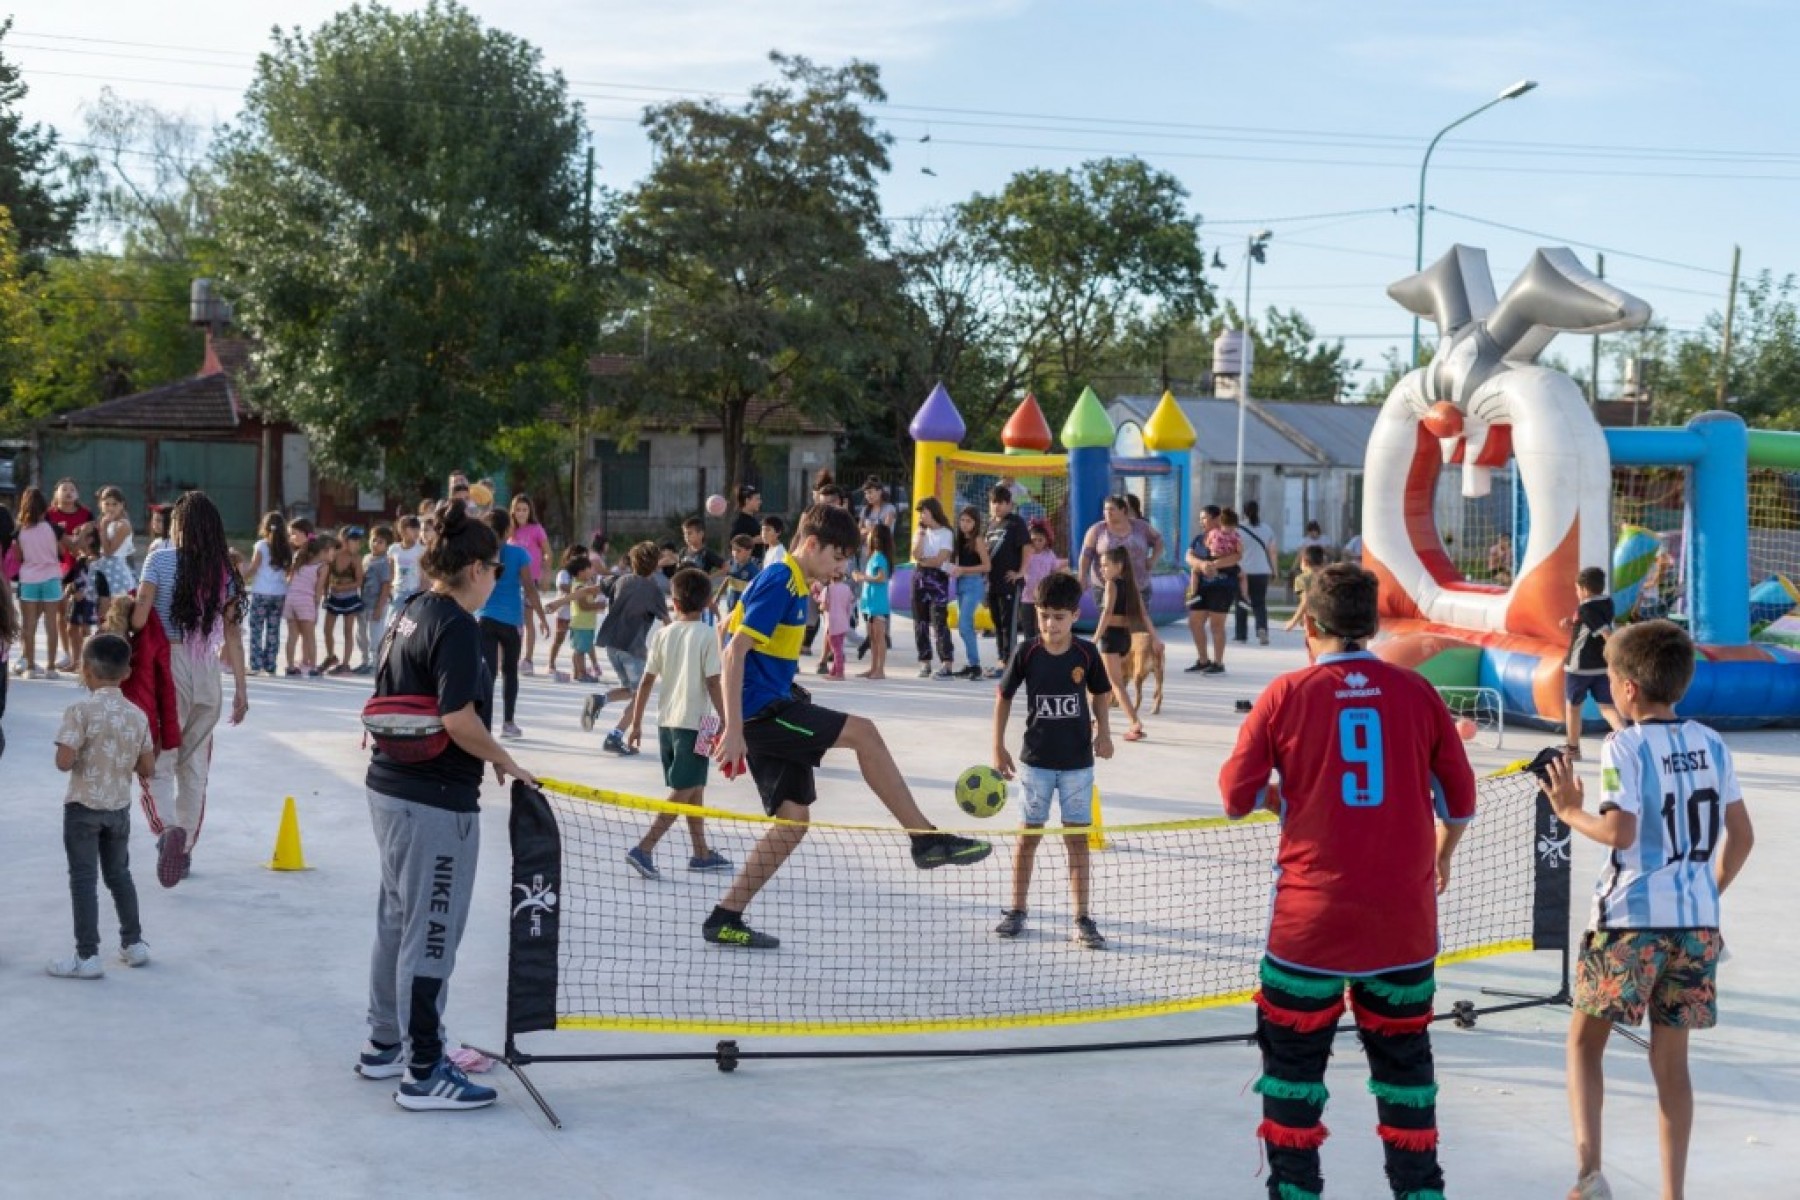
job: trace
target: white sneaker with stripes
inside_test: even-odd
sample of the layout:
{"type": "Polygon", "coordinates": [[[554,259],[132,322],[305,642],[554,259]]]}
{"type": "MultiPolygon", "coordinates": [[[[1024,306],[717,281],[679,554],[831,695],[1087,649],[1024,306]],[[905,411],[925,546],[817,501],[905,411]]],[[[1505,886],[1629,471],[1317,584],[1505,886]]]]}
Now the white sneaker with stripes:
{"type": "Polygon", "coordinates": [[[494,1104],[498,1093],[493,1089],[471,1082],[463,1072],[446,1058],[441,1058],[430,1072],[421,1078],[409,1070],[394,1096],[397,1105],[412,1111],[458,1110],[479,1108],[494,1104]]]}

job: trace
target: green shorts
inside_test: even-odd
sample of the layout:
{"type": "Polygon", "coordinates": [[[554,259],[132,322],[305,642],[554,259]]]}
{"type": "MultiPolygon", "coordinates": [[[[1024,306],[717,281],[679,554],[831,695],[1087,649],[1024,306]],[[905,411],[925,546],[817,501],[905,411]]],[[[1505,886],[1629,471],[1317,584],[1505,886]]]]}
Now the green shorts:
{"type": "Polygon", "coordinates": [[[673,790],[681,790],[704,787],[708,780],[709,760],[693,751],[699,731],[693,729],[671,728],[659,728],[658,735],[660,755],[666,785],[673,790]]]}
{"type": "Polygon", "coordinates": [[[569,643],[574,654],[587,654],[593,652],[597,629],[589,628],[572,628],[569,633],[569,643]]]}
{"type": "Polygon", "coordinates": [[[1640,1025],[1647,1010],[1651,1024],[1684,1029],[1710,1029],[1717,1021],[1715,974],[1723,942],[1717,929],[1591,931],[1585,935],[1576,971],[1573,1006],[1589,1016],[1632,1026],[1640,1025]]]}

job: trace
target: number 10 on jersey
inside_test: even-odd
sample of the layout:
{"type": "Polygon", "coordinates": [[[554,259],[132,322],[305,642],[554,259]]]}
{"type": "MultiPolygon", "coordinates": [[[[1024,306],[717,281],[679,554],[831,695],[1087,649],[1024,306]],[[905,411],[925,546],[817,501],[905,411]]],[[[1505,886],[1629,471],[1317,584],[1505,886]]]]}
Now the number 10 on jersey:
{"type": "Polygon", "coordinates": [[[1342,801],[1350,807],[1373,807],[1382,804],[1385,793],[1381,720],[1379,712],[1374,708],[1358,707],[1341,710],[1338,723],[1339,756],[1347,768],[1342,777],[1342,801]]]}

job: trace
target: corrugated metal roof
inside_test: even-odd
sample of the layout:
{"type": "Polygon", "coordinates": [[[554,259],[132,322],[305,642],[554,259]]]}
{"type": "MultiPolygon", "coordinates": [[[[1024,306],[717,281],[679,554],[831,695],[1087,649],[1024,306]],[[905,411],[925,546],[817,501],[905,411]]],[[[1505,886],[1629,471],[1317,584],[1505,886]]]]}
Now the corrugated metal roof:
{"type": "MultiPolygon", "coordinates": [[[[1235,464],[1239,405],[1232,399],[1177,397],[1177,404],[1199,435],[1196,448],[1206,463],[1235,464]]],[[[1259,466],[1316,467],[1323,465],[1310,452],[1257,415],[1253,406],[1245,422],[1245,463],[1259,466]]],[[[1126,418],[1144,423],[1159,401],[1155,396],[1120,396],[1108,408],[1116,424],[1126,418]]]]}
{"type": "Polygon", "coordinates": [[[1287,401],[1283,402],[1259,402],[1272,416],[1288,425],[1327,454],[1334,466],[1359,467],[1363,464],[1371,431],[1381,411],[1381,405],[1354,405],[1287,401]]]}

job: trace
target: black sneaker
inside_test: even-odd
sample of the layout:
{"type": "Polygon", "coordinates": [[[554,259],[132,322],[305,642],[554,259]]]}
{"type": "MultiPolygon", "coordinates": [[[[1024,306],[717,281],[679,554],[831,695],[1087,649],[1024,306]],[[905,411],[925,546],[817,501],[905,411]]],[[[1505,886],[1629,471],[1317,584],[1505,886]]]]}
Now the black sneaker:
{"type": "Polygon", "coordinates": [[[1025,923],[1026,915],[1023,910],[1004,910],[1001,922],[993,929],[996,935],[1003,938],[1016,938],[1022,931],[1025,923]]]}
{"type": "Polygon", "coordinates": [[[1100,949],[1105,947],[1106,939],[1100,932],[1092,918],[1084,916],[1076,919],[1072,939],[1075,943],[1090,949],[1100,949]]]}
{"type": "Polygon", "coordinates": [[[988,857],[992,850],[991,843],[938,831],[913,835],[911,856],[915,866],[923,871],[946,865],[971,865],[988,857]]]}
{"type": "Polygon", "coordinates": [[[1205,673],[1211,665],[1208,660],[1196,660],[1198,661],[1183,670],[1188,673],[1205,673]]]}
{"type": "Polygon", "coordinates": [[[602,694],[591,694],[584,702],[582,713],[580,719],[580,727],[585,732],[591,732],[601,711],[606,703],[606,697],[602,694]]]}
{"type": "Polygon", "coordinates": [[[972,680],[981,680],[984,674],[982,668],[977,664],[972,664],[957,672],[957,677],[972,680]]]}
{"type": "Polygon", "coordinates": [[[722,920],[708,919],[702,926],[702,939],[713,944],[734,947],[757,949],[777,948],[780,943],[779,938],[753,930],[738,916],[722,920]]]}
{"type": "Polygon", "coordinates": [[[1222,663],[1213,662],[1209,662],[1202,668],[1201,673],[1209,676],[1225,674],[1226,669],[1222,663]]]}

